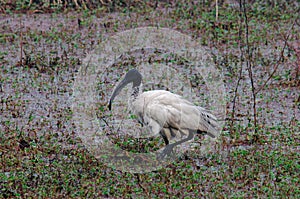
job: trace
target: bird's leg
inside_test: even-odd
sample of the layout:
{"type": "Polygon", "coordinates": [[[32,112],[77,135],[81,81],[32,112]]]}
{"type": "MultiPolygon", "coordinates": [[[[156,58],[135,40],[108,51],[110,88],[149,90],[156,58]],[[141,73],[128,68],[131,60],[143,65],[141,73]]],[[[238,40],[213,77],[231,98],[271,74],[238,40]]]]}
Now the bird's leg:
{"type": "Polygon", "coordinates": [[[166,155],[169,156],[170,156],[170,155],[173,151],[173,149],[174,147],[190,140],[194,137],[194,131],[190,130],[189,131],[188,137],[177,142],[167,145],[166,146],[164,150],[163,150],[159,156],[160,159],[163,159],[166,155]]]}
{"type": "Polygon", "coordinates": [[[166,134],[165,133],[163,128],[160,132],[160,134],[164,140],[165,144],[168,145],[169,143],[169,141],[166,134]]]}
{"type": "Polygon", "coordinates": [[[144,127],[144,123],[142,121],[138,120],[138,123],[142,126],[140,127],[144,127]]]}
{"type": "MultiPolygon", "coordinates": [[[[175,137],[176,135],[177,134],[173,131],[174,129],[173,128],[169,128],[170,130],[170,137],[175,137]]],[[[176,130],[178,130],[177,128],[176,130]]]]}
{"type": "Polygon", "coordinates": [[[163,137],[165,144],[166,145],[170,144],[169,143],[169,139],[170,139],[176,136],[176,132],[175,134],[174,130],[178,130],[179,129],[175,129],[171,127],[167,128],[160,129],[162,130],[159,132],[162,137],[163,137]]]}

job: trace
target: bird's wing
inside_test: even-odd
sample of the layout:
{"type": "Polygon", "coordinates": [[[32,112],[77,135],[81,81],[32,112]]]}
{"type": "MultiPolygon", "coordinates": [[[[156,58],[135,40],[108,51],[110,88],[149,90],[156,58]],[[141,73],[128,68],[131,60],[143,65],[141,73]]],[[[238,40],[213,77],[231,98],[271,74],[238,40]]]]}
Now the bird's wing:
{"type": "Polygon", "coordinates": [[[175,129],[185,129],[198,130],[203,131],[209,133],[210,136],[215,137],[219,134],[218,128],[217,119],[210,113],[203,108],[195,105],[188,101],[184,99],[180,96],[166,91],[153,91],[151,92],[146,92],[142,94],[144,102],[143,105],[143,113],[144,117],[146,117],[156,125],[156,130],[158,130],[158,124],[160,129],[164,127],[168,127],[170,126],[175,129]]]}

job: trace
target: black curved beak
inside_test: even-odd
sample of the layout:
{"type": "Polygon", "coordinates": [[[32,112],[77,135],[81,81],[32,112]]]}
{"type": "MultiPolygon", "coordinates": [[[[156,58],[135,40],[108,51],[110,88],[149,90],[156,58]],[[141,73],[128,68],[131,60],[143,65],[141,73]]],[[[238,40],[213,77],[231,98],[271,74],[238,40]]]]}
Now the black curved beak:
{"type": "Polygon", "coordinates": [[[121,91],[127,84],[132,83],[133,83],[133,86],[137,86],[141,84],[142,77],[140,73],[135,69],[132,69],[128,71],[124,78],[116,87],[113,92],[109,101],[108,106],[108,107],[110,111],[112,107],[112,103],[114,99],[121,91]]]}

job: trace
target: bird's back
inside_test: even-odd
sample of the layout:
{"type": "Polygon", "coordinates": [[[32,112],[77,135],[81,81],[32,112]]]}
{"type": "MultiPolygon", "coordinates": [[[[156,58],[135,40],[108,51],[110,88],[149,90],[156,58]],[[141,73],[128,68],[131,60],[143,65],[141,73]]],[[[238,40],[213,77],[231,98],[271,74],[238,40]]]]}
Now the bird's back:
{"type": "Polygon", "coordinates": [[[138,117],[143,117],[144,121],[146,117],[148,120],[158,124],[162,128],[166,128],[171,127],[175,129],[179,129],[186,130],[186,129],[197,130],[207,132],[213,137],[217,136],[218,132],[218,128],[217,119],[210,113],[205,109],[201,107],[197,106],[180,96],[164,90],[154,90],[145,92],[138,96],[138,97],[133,103],[133,110],[138,117]]]}

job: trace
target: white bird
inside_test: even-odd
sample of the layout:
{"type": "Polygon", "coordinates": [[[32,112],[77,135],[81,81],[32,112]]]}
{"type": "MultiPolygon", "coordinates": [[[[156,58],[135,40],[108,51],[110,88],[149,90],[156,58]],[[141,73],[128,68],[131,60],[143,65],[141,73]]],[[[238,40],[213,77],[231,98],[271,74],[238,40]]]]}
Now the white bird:
{"type": "Polygon", "coordinates": [[[135,69],[130,69],[124,78],[116,87],[113,92],[109,102],[109,110],[111,110],[111,106],[114,99],[127,84],[132,83],[132,92],[129,101],[129,108],[137,117],[139,122],[144,125],[148,126],[152,133],[157,134],[159,133],[163,138],[166,146],[162,153],[160,154],[160,158],[163,158],[171,153],[174,147],[180,144],[190,140],[193,138],[195,133],[202,134],[206,134],[213,138],[214,138],[219,134],[217,121],[216,117],[203,108],[195,105],[178,95],[164,90],[157,90],[142,92],[142,75],[135,69]],[[185,138],[169,145],[169,140],[175,137],[179,132],[181,136],[188,136],[185,138]]]}

